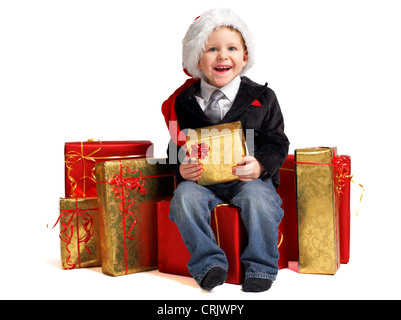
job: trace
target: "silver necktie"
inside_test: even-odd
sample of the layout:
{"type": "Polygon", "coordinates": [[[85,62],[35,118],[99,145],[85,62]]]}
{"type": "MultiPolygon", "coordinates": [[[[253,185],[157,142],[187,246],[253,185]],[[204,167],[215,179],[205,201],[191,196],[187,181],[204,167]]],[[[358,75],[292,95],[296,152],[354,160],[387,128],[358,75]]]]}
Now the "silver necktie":
{"type": "Polygon", "coordinates": [[[219,100],[225,96],[223,92],[219,90],[215,90],[212,94],[210,100],[210,101],[206,108],[204,112],[207,117],[209,118],[211,123],[216,124],[221,121],[221,114],[220,107],[218,103],[219,100]]]}

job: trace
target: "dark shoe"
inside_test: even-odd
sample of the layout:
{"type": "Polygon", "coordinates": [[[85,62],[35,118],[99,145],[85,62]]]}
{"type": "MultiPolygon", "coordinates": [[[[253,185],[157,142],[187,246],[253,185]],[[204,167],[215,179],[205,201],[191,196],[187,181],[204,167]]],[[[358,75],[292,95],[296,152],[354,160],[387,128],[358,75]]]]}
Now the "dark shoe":
{"type": "Polygon", "coordinates": [[[252,278],[246,278],[241,289],[245,292],[261,292],[269,290],[272,284],[272,281],[268,279],[252,278]]]}
{"type": "Polygon", "coordinates": [[[201,287],[202,289],[210,291],[211,290],[215,287],[219,285],[221,285],[226,281],[227,277],[227,273],[223,268],[219,267],[213,267],[206,275],[203,279],[201,283],[201,287]]]}

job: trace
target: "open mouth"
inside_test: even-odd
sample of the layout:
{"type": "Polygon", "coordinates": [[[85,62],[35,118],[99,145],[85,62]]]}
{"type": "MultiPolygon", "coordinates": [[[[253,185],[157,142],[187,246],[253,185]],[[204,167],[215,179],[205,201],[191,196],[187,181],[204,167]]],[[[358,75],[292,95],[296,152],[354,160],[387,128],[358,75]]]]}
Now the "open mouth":
{"type": "Polygon", "coordinates": [[[233,68],[229,66],[222,66],[220,67],[221,66],[213,68],[216,70],[214,71],[222,72],[226,72],[230,70],[231,69],[233,68]]]}

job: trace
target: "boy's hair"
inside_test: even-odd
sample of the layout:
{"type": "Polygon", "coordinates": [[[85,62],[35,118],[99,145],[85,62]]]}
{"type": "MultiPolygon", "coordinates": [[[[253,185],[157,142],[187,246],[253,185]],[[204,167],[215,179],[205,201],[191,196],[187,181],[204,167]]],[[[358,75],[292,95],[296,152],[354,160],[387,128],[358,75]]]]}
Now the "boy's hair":
{"type": "Polygon", "coordinates": [[[205,48],[207,42],[212,32],[221,27],[227,27],[240,33],[242,38],[244,47],[248,52],[248,60],[247,64],[242,71],[241,75],[251,68],[254,63],[254,52],[251,34],[242,19],[231,10],[229,9],[213,9],[207,11],[194,21],[189,28],[183,40],[183,48],[182,52],[183,68],[191,75],[195,78],[202,78],[203,74],[198,68],[199,61],[205,48]]]}
{"type": "Polygon", "coordinates": [[[243,46],[244,51],[248,50],[247,49],[247,47],[244,39],[241,32],[240,32],[235,28],[231,26],[222,26],[215,29],[216,30],[222,28],[227,28],[234,32],[236,32],[240,37],[242,46],[243,46]]]}

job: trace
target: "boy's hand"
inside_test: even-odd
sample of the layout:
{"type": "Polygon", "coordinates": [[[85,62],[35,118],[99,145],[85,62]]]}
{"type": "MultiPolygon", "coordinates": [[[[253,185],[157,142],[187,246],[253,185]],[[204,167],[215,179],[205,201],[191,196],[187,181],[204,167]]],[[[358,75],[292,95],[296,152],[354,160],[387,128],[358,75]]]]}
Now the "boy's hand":
{"type": "Polygon", "coordinates": [[[250,181],[258,179],[264,170],[263,166],[257,161],[257,159],[252,156],[246,156],[242,158],[242,162],[238,163],[237,166],[234,166],[232,171],[233,175],[237,175],[240,181],[250,181]]]}
{"type": "Polygon", "coordinates": [[[200,179],[203,172],[202,165],[197,162],[191,162],[190,158],[186,156],[184,160],[181,164],[179,168],[179,171],[182,177],[186,180],[192,181],[196,181],[200,179]]]}

